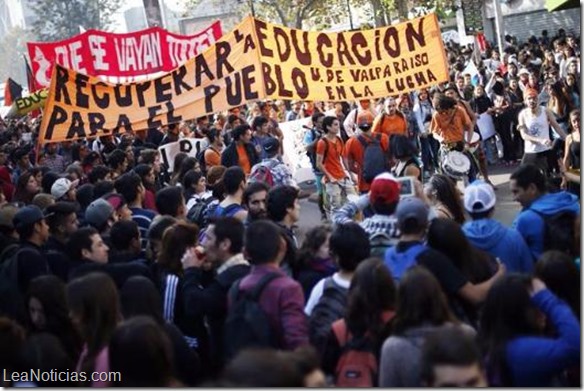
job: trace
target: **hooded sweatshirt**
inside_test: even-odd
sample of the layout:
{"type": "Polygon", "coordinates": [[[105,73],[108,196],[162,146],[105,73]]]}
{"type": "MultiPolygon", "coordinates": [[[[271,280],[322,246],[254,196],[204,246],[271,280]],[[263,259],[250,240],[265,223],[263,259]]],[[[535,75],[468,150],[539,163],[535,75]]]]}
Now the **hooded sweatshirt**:
{"type": "Polygon", "coordinates": [[[578,197],[568,192],[562,191],[563,192],[545,194],[536,200],[528,207],[523,209],[519,214],[513,223],[513,227],[522,235],[533,256],[536,261],[544,251],[544,220],[536,211],[545,216],[552,216],[560,212],[570,211],[576,214],[580,214],[580,206],[578,197]]]}
{"type": "Polygon", "coordinates": [[[466,222],[462,227],[466,236],[473,246],[488,253],[500,259],[506,267],[508,272],[528,273],[532,273],[534,264],[532,255],[522,236],[517,230],[508,228],[504,226],[499,222],[493,219],[487,218],[466,222]]]}

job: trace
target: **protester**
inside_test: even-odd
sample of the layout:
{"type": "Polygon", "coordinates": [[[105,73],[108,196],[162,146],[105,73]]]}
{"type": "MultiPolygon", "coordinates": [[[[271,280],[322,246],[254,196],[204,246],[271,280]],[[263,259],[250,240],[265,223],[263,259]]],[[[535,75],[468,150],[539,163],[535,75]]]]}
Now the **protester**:
{"type": "Polygon", "coordinates": [[[242,205],[244,206],[248,213],[245,223],[247,225],[257,220],[268,218],[267,211],[267,197],[269,189],[265,183],[259,182],[255,182],[247,185],[242,196],[242,205]]]}
{"type": "MultiPolygon", "coordinates": [[[[459,323],[450,310],[444,293],[435,277],[426,269],[422,267],[414,267],[406,272],[399,285],[397,297],[397,309],[392,324],[392,335],[383,344],[381,351],[379,382],[379,387],[421,387],[421,357],[423,342],[428,335],[439,327],[446,325],[459,323]]],[[[475,332],[469,327],[463,325],[468,333],[475,332]]]]}
{"type": "Polygon", "coordinates": [[[490,386],[539,387],[551,386],[562,371],[580,363],[580,326],[578,320],[567,305],[550,292],[540,279],[510,275],[497,282],[489,293],[482,312],[479,339],[482,345],[484,355],[489,357],[487,364],[487,375],[490,386]],[[543,327],[542,322],[538,322],[537,311],[541,311],[554,327],[556,335],[542,335],[543,327]]]}
{"type": "Polygon", "coordinates": [[[574,233],[574,221],[580,213],[580,206],[578,198],[572,194],[565,192],[547,193],[546,179],[545,175],[538,166],[526,164],[519,167],[510,177],[510,187],[514,200],[520,203],[523,208],[514,221],[513,226],[523,237],[532,254],[535,262],[545,250],[556,249],[577,256],[575,252],[574,233]]]}
{"type": "Polygon", "coordinates": [[[461,198],[460,193],[455,184],[450,178],[442,174],[434,174],[424,186],[424,192],[437,217],[452,219],[462,225],[465,221],[464,211],[461,198]]]}
{"type": "Polygon", "coordinates": [[[487,383],[480,353],[477,345],[472,335],[460,327],[445,326],[438,329],[427,336],[422,350],[421,367],[420,373],[422,386],[431,387],[486,387],[487,383]]]}
{"type": "Polygon", "coordinates": [[[381,368],[375,366],[366,370],[372,370],[374,374],[359,372],[355,375],[360,379],[355,380],[350,371],[357,362],[352,362],[348,355],[343,354],[354,344],[360,344],[361,348],[369,346],[369,351],[375,359],[375,363],[379,362],[380,351],[382,343],[390,335],[390,322],[395,315],[396,301],[396,289],[391,275],[380,260],[375,258],[371,258],[361,262],[355,271],[348,293],[346,315],[332,324],[331,331],[323,352],[323,367],[325,371],[334,375],[336,386],[364,385],[366,383],[371,386],[377,385],[378,380],[375,375],[381,368]]]}
{"type": "Polygon", "coordinates": [[[297,258],[296,262],[297,268],[295,279],[302,285],[304,293],[305,299],[309,298],[311,292],[316,284],[321,280],[330,276],[337,271],[337,267],[330,253],[330,238],[332,231],[331,227],[327,225],[322,225],[311,228],[306,234],[306,237],[303,242],[297,253],[297,258]]]}
{"type": "MultiPolygon", "coordinates": [[[[110,340],[118,323],[121,319],[121,314],[119,309],[118,292],[112,279],[102,273],[91,273],[70,282],[67,287],[67,295],[69,302],[70,315],[73,322],[80,331],[84,343],[83,348],[76,367],[76,371],[94,372],[108,372],[110,368],[109,357],[108,353],[110,340]]],[[[109,386],[111,382],[98,380],[92,382],[88,376],[89,386],[109,386]]]]}
{"type": "Polygon", "coordinates": [[[462,228],[466,236],[473,246],[484,251],[501,260],[509,272],[529,273],[533,272],[533,258],[523,238],[519,232],[504,226],[493,218],[497,200],[495,193],[490,185],[477,181],[466,188],[464,194],[464,205],[472,220],[465,223],[462,228]]]}
{"type": "Polygon", "coordinates": [[[323,179],[325,186],[325,192],[328,202],[328,217],[332,218],[333,213],[343,205],[349,196],[356,195],[355,187],[351,179],[347,175],[342,159],[343,151],[344,147],[343,142],[338,135],[340,131],[340,124],[336,117],[327,116],[323,120],[323,126],[324,136],[318,141],[316,150],[317,158],[317,167],[324,174],[323,179]]]}

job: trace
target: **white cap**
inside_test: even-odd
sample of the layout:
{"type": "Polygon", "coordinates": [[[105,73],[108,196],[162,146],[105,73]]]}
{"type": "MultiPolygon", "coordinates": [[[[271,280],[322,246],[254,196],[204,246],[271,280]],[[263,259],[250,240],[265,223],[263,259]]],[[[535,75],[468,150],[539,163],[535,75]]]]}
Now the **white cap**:
{"type": "Polygon", "coordinates": [[[61,199],[70,189],[75,188],[78,184],[80,180],[71,181],[66,178],[60,178],[56,181],[55,181],[51,188],[51,195],[57,200],[61,199]]]}
{"type": "Polygon", "coordinates": [[[465,188],[464,195],[464,208],[470,213],[480,213],[485,212],[493,208],[496,203],[496,195],[492,186],[482,181],[478,180],[465,188]]]}

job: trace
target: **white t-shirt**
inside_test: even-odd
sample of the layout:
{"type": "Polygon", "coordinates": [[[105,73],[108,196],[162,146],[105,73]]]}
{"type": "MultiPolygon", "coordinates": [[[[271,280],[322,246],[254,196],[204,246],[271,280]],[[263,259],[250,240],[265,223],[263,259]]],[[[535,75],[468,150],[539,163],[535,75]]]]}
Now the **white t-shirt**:
{"type": "MultiPolygon", "coordinates": [[[[535,118],[529,109],[522,113],[527,128],[525,132],[529,135],[535,137],[542,139],[549,139],[549,135],[550,127],[545,107],[539,107],[539,114],[535,118]]],[[[525,140],[524,153],[539,153],[551,149],[551,147],[543,144],[533,142],[529,140],[525,140]]]]}
{"type": "MultiPolygon", "coordinates": [[[[312,290],[309,298],[307,302],[304,310],[306,315],[310,316],[314,308],[319,301],[323,294],[324,289],[324,285],[325,279],[322,279],[316,284],[312,290]]],[[[351,280],[346,280],[340,277],[339,272],[334,273],[332,277],[334,282],[345,289],[349,289],[351,280]]]]}

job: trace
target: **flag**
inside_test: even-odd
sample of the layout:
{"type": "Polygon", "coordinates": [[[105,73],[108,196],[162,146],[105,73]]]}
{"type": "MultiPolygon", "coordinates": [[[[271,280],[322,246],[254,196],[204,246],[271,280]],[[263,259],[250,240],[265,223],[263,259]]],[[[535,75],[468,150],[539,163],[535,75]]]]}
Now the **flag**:
{"type": "Polygon", "coordinates": [[[4,94],[5,99],[4,106],[11,106],[14,100],[22,97],[22,91],[23,89],[21,85],[20,85],[10,78],[9,77],[6,83],[4,94]]]}
{"type": "Polygon", "coordinates": [[[468,74],[471,76],[471,80],[474,87],[478,85],[480,81],[480,77],[479,72],[474,62],[471,60],[463,71],[462,73],[464,74],[468,74]]]}
{"type": "Polygon", "coordinates": [[[27,81],[29,93],[32,93],[37,90],[36,85],[35,78],[32,71],[31,67],[26,57],[23,54],[24,62],[25,60],[26,71],[27,81]]]}

